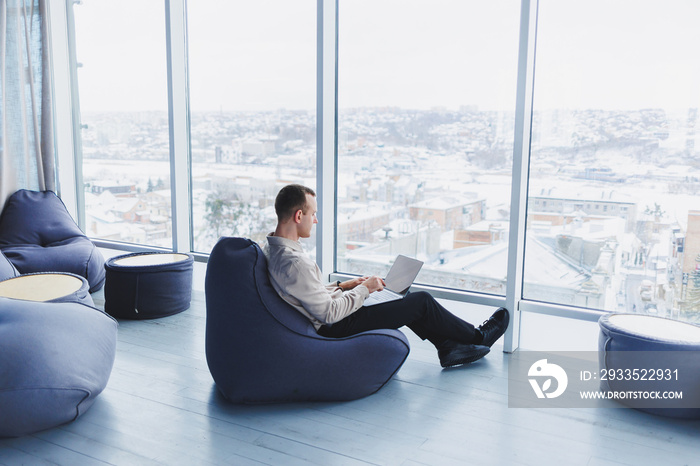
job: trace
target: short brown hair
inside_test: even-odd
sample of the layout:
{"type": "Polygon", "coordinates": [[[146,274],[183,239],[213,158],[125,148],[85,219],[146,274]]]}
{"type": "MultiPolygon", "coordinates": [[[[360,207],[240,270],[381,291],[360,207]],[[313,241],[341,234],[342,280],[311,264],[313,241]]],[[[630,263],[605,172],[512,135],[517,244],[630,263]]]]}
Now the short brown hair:
{"type": "Polygon", "coordinates": [[[315,197],[316,193],[310,188],[297,184],[291,184],[282,188],[277,195],[275,202],[275,210],[279,221],[283,221],[293,216],[300,208],[305,214],[307,208],[306,195],[308,194],[315,197]]]}

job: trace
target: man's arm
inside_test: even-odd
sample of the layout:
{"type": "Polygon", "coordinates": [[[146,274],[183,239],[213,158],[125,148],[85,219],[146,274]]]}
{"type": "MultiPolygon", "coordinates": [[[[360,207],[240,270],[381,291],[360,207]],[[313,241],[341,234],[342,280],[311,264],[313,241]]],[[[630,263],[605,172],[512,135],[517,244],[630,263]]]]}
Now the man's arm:
{"type": "Polygon", "coordinates": [[[378,277],[370,277],[347,292],[342,292],[339,288],[334,292],[330,291],[319,279],[315,271],[295,263],[289,272],[285,292],[299,301],[306,311],[323,324],[331,324],[339,321],[351,314],[361,307],[370,293],[383,288],[383,281],[378,277]]]}
{"type": "Polygon", "coordinates": [[[369,277],[363,276],[365,277],[357,277],[353,279],[338,283],[338,285],[337,285],[340,289],[344,291],[348,291],[353,289],[361,284],[366,281],[369,277]]]}

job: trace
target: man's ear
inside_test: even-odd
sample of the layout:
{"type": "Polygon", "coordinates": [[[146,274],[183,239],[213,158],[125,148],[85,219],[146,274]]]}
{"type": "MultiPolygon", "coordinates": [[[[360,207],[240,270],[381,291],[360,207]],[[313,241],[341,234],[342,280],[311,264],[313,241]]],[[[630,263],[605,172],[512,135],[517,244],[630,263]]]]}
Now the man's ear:
{"type": "Polygon", "coordinates": [[[294,219],[296,223],[301,223],[303,213],[304,212],[300,209],[295,212],[294,219]]]}

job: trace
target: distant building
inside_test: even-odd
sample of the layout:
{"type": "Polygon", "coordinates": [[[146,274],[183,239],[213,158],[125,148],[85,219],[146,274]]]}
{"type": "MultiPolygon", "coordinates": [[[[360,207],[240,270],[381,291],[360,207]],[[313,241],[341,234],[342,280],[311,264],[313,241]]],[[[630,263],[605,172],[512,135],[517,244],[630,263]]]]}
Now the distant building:
{"type": "Polygon", "coordinates": [[[338,244],[345,244],[347,248],[354,248],[353,243],[371,243],[374,239],[374,233],[380,230],[390,222],[392,218],[392,210],[386,208],[382,206],[378,206],[374,208],[369,208],[365,205],[350,203],[338,205],[337,224],[337,230],[338,244]]]}
{"type": "Polygon", "coordinates": [[[463,229],[456,229],[454,232],[453,249],[476,246],[490,245],[507,240],[507,234],[508,228],[506,222],[497,222],[485,220],[463,229]]]}
{"type": "Polygon", "coordinates": [[[101,194],[106,191],[116,195],[126,195],[131,194],[136,192],[136,186],[133,184],[124,184],[112,181],[105,181],[103,182],[97,181],[90,182],[89,191],[90,192],[97,195],[101,194]]]}
{"type": "Polygon", "coordinates": [[[270,137],[268,138],[249,139],[242,142],[242,154],[262,157],[276,153],[277,137],[270,137]]]}
{"type": "Polygon", "coordinates": [[[585,169],[573,177],[577,178],[595,181],[602,181],[616,183],[623,183],[627,181],[627,177],[613,172],[612,169],[603,167],[586,167],[585,169]]]}
{"type": "Polygon", "coordinates": [[[600,190],[577,194],[569,193],[565,195],[556,189],[543,190],[539,195],[531,195],[528,199],[528,221],[542,221],[547,220],[552,221],[554,226],[569,223],[576,216],[586,215],[619,217],[624,219],[626,223],[626,231],[633,231],[636,226],[637,212],[637,206],[635,202],[625,200],[614,191],[604,191],[600,190]]]}
{"type": "Polygon", "coordinates": [[[446,195],[444,196],[428,199],[409,205],[409,216],[411,220],[422,222],[427,222],[434,221],[441,227],[442,231],[448,231],[458,229],[462,229],[481,221],[484,217],[485,207],[485,199],[469,199],[446,195]]]}
{"type": "Polygon", "coordinates": [[[695,270],[695,259],[700,253],[700,210],[693,210],[688,212],[688,220],[686,234],[684,244],[682,247],[683,253],[683,258],[682,273],[689,273],[695,270]]]}

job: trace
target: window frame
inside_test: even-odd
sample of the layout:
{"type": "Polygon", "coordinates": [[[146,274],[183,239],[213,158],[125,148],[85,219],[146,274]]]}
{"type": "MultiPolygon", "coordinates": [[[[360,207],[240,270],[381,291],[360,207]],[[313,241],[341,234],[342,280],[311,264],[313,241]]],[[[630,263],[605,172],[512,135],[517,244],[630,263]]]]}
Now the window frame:
{"type": "MultiPolygon", "coordinates": [[[[521,0],[514,143],[507,283],[505,296],[496,296],[474,291],[456,290],[417,284],[414,289],[428,291],[436,297],[488,306],[505,307],[511,311],[512,323],[505,336],[504,351],[513,353],[519,346],[521,312],[526,312],[593,321],[608,312],[527,300],[522,297],[529,160],[531,135],[538,0],[521,0]]],[[[319,226],[317,230],[317,261],[325,276],[332,280],[349,277],[336,269],[337,158],[338,32],[339,0],[317,0],[317,81],[316,178],[319,197],[319,226]]],[[[186,0],[163,0],[166,13],[166,36],[168,60],[168,84],[171,181],[174,187],[172,191],[173,251],[192,252],[191,161],[188,80],[186,0]]],[[[80,162],[80,116],[76,72],[75,47],[72,8],[76,0],[49,0],[52,35],[53,70],[56,95],[65,95],[71,98],[57,98],[54,109],[57,122],[70,121],[71,131],[57,125],[56,140],[59,175],[59,194],[80,225],[84,226],[84,202],[81,189],[80,162]]],[[[128,251],[151,251],[159,248],[101,240],[94,241],[99,246],[128,251]]],[[[194,253],[197,262],[207,262],[208,254],[194,253]]]]}

